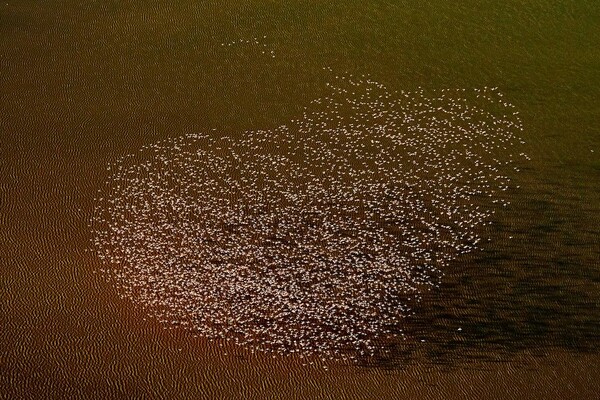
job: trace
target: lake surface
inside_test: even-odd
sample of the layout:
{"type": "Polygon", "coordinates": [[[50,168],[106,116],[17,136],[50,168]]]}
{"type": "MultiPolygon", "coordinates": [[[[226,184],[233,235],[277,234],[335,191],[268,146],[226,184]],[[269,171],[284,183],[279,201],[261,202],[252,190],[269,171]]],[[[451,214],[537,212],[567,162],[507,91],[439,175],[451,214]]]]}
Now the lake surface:
{"type": "Polygon", "coordinates": [[[600,245],[600,55],[594,38],[600,37],[600,8],[592,1],[418,3],[383,1],[322,3],[293,1],[282,4],[270,2],[85,2],[9,1],[0,3],[0,217],[1,229],[0,392],[2,398],[390,398],[592,398],[600,389],[599,358],[600,245]],[[530,158],[511,174],[510,205],[498,209],[480,235],[485,238],[479,250],[458,256],[445,268],[440,287],[425,293],[403,329],[409,344],[391,346],[384,357],[366,357],[350,362],[304,362],[296,357],[257,353],[223,342],[206,340],[183,328],[168,329],[128,299],[98,271],[105,266],[90,246],[90,226],[98,191],[111,176],[106,166],[155,142],[200,133],[235,136],[250,130],[270,130],[299,117],[310,102],[327,94],[325,67],[341,75],[367,75],[394,91],[409,91],[496,87],[520,114],[524,144],[519,148],[530,158]]]}

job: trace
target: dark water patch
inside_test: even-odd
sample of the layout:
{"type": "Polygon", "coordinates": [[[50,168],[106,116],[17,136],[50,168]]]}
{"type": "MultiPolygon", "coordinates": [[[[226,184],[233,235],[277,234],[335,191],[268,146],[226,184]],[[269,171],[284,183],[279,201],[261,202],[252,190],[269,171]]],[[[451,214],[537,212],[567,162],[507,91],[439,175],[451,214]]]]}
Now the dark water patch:
{"type": "MultiPolygon", "coordinates": [[[[377,359],[363,360],[363,365],[387,368],[404,368],[408,365],[426,363],[446,365],[450,367],[475,365],[481,362],[510,362],[523,353],[544,356],[558,349],[596,355],[600,346],[600,317],[597,310],[600,303],[600,284],[599,252],[591,238],[599,235],[597,225],[589,225],[585,231],[578,228],[594,218],[599,203],[590,206],[591,210],[574,214],[573,210],[582,194],[572,187],[564,186],[562,191],[553,192],[551,199],[543,188],[530,187],[522,191],[501,222],[493,224],[496,230],[488,247],[455,261],[449,269],[438,292],[429,292],[418,307],[415,315],[408,320],[405,333],[410,340],[388,346],[390,354],[377,359]]],[[[588,192],[592,184],[588,183],[583,191],[588,192]]],[[[564,177],[556,176],[563,182],[564,177]]]]}

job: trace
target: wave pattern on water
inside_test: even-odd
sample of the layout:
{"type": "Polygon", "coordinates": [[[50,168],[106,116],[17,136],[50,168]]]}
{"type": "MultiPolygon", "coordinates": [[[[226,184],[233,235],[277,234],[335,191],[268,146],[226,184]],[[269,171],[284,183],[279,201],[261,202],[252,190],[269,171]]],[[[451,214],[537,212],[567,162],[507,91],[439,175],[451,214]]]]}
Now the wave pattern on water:
{"type": "Polygon", "coordinates": [[[459,255],[476,250],[481,240],[480,233],[496,209],[509,203],[505,192],[510,184],[509,172],[515,161],[528,156],[516,153],[522,124],[513,108],[495,88],[394,92],[367,77],[339,76],[332,77],[327,96],[312,101],[300,117],[274,129],[245,131],[243,135],[193,134],[151,144],[109,166],[110,176],[97,201],[92,227],[96,252],[105,262],[107,275],[120,287],[122,294],[165,323],[185,327],[211,339],[227,339],[256,350],[347,358],[376,354],[389,343],[403,340],[403,326],[424,292],[438,286],[446,266],[459,255]]]}

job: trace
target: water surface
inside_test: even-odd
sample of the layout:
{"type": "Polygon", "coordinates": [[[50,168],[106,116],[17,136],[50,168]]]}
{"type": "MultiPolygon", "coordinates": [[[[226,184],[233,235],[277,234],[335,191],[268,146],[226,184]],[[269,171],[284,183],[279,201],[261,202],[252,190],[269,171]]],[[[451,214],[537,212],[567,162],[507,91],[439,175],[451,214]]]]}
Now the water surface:
{"type": "Polygon", "coordinates": [[[215,2],[85,2],[7,1],[0,5],[0,95],[2,264],[0,352],[2,394],[8,398],[91,397],[290,397],[358,398],[370,395],[421,398],[591,398],[598,390],[598,236],[600,153],[600,58],[594,38],[599,36],[599,10],[593,1],[467,2],[460,3],[338,2],[326,5],[313,2],[215,2]],[[529,164],[513,177],[512,205],[495,214],[485,247],[454,261],[446,270],[441,288],[425,296],[416,317],[404,330],[417,340],[417,347],[392,349],[395,356],[338,366],[304,365],[295,359],[254,355],[234,346],[209,343],[182,330],[168,330],[118,295],[118,289],[93,272],[102,266],[94,253],[86,252],[90,235],[88,227],[96,193],[108,176],[107,165],[151,142],[214,129],[225,135],[252,129],[271,129],[299,115],[304,104],[324,93],[323,65],[346,74],[369,74],[393,90],[498,87],[521,114],[529,164]],[[221,44],[262,37],[261,46],[221,44]]]}

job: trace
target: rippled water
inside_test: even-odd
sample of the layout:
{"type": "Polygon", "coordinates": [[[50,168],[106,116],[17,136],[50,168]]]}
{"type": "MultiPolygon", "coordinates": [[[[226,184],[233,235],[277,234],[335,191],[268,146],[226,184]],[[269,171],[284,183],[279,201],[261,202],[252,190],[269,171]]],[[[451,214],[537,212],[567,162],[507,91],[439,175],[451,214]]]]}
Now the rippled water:
{"type": "MultiPolygon", "coordinates": [[[[600,61],[593,38],[598,36],[598,10],[593,2],[482,3],[397,5],[389,2],[338,3],[325,5],[295,2],[283,4],[245,3],[217,4],[137,2],[75,4],[25,1],[0,4],[1,247],[2,251],[0,392],[8,398],[47,398],[58,394],[92,397],[268,397],[277,392],[285,397],[363,397],[368,393],[381,397],[456,398],[591,398],[597,391],[598,331],[598,245],[600,124],[598,68],[600,61]],[[95,252],[85,252],[94,236],[88,227],[100,190],[112,176],[106,165],[140,166],[149,159],[137,151],[158,142],[169,144],[199,134],[241,142],[243,132],[273,132],[286,121],[297,120],[311,100],[326,98],[332,78],[322,72],[326,65],[337,75],[370,76],[392,91],[439,93],[444,89],[496,87],[520,114],[524,151],[531,159],[510,172],[511,184],[502,194],[511,204],[488,203],[487,224],[478,225],[479,249],[449,258],[435,290],[424,291],[400,330],[406,340],[386,342],[385,351],[347,364],[258,354],[219,340],[210,342],[183,328],[167,329],[144,309],[96,271],[106,267],[95,252]]],[[[256,158],[289,154],[261,148],[256,158]]],[[[320,112],[318,103],[310,111],[320,112]]]]}

